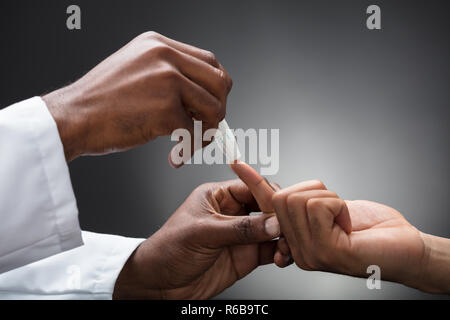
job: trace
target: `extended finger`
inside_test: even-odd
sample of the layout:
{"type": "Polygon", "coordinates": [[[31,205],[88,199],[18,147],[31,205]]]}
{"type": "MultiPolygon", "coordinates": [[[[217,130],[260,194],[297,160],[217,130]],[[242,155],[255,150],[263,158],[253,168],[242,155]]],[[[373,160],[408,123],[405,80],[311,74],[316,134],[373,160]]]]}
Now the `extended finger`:
{"type": "Polygon", "coordinates": [[[242,161],[239,161],[230,165],[231,168],[248,187],[251,191],[257,202],[261,211],[269,213],[274,211],[272,203],[272,197],[275,192],[274,188],[270,184],[267,180],[262,177],[250,166],[242,161]]]}

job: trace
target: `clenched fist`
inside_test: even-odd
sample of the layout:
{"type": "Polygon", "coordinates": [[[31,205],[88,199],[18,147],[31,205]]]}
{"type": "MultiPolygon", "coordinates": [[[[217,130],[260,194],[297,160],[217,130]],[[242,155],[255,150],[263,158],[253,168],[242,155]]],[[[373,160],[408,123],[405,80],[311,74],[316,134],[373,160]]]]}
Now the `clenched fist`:
{"type": "Polygon", "coordinates": [[[290,254],[301,269],[333,272],[360,277],[368,277],[367,268],[372,265],[380,267],[382,279],[397,282],[429,292],[438,293],[450,293],[450,240],[422,233],[408,222],[398,211],[390,207],[370,201],[346,201],[339,198],[335,193],[330,191],[319,181],[301,183],[278,192],[271,198],[282,230],[287,241],[279,241],[275,261],[280,266],[284,266],[281,256],[290,254]],[[342,224],[342,220],[351,221],[350,225],[342,224]]]}
{"type": "Polygon", "coordinates": [[[143,144],[160,136],[170,135],[175,129],[182,128],[188,129],[193,136],[193,119],[203,121],[203,130],[216,127],[225,116],[227,96],[231,89],[232,83],[230,77],[211,52],[172,40],[154,32],[148,32],[139,36],[97,66],[75,83],[46,95],[43,98],[56,122],[68,161],[81,155],[92,154],[103,154],[126,150],[143,144]]]}

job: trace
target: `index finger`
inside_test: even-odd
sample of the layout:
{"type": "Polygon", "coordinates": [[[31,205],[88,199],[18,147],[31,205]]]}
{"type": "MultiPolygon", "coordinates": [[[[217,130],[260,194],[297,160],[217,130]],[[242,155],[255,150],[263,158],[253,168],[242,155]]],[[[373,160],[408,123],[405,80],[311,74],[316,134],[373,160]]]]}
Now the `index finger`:
{"type": "Polygon", "coordinates": [[[275,192],[275,190],[270,184],[267,180],[260,175],[250,166],[244,162],[238,161],[230,165],[231,168],[240,179],[247,185],[257,202],[261,211],[265,213],[270,213],[274,212],[272,204],[272,196],[275,192]]]}

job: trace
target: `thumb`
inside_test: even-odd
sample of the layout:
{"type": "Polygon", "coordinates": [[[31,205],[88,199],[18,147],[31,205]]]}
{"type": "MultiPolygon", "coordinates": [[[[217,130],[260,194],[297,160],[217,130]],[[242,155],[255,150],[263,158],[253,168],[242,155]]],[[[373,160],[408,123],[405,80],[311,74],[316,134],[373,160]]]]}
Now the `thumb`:
{"type": "Polygon", "coordinates": [[[214,226],[211,235],[215,245],[220,246],[253,244],[272,240],[280,235],[280,228],[279,223],[275,215],[271,214],[255,214],[257,215],[245,216],[231,216],[226,220],[217,220],[214,226]]]}
{"type": "Polygon", "coordinates": [[[260,175],[250,166],[244,162],[239,161],[230,165],[231,168],[240,179],[247,185],[257,202],[261,211],[267,213],[274,212],[274,209],[272,205],[272,196],[275,192],[274,188],[270,184],[269,182],[260,175]]]}

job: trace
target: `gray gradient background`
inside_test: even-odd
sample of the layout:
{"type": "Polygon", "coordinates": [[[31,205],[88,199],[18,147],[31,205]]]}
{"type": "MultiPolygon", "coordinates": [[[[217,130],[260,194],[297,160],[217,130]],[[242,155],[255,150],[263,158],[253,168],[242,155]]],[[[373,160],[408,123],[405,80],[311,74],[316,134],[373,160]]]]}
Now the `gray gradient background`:
{"type": "MultiPolygon", "coordinates": [[[[67,1],[1,1],[0,102],[2,106],[61,86],[77,79],[100,61],[143,31],[155,30],[172,38],[214,51],[235,82],[229,101],[227,119],[233,128],[280,128],[280,171],[272,179],[284,187],[306,179],[318,178],[345,199],[369,199],[389,205],[401,211],[409,221],[422,231],[450,238],[449,193],[449,40],[449,1],[205,1],[73,1],[82,7],[82,31],[70,32],[65,27],[67,1]],[[372,2],[382,7],[382,31],[368,31],[365,26],[365,10],[372,2]]],[[[191,191],[200,183],[234,178],[226,166],[189,166],[174,171],[165,160],[172,145],[169,138],[161,138],[131,152],[101,157],[83,157],[70,164],[72,180],[80,211],[81,225],[87,230],[137,237],[147,237],[160,227],[191,191]]],[[[304,272],[293,266],[283,270],[266,265],[224,292],[220,298],[302,299],[308,298],[437,298],[400,285],[382,282],[382,290],[367,290],[365,280],[317,272],[304,272]]]]}

